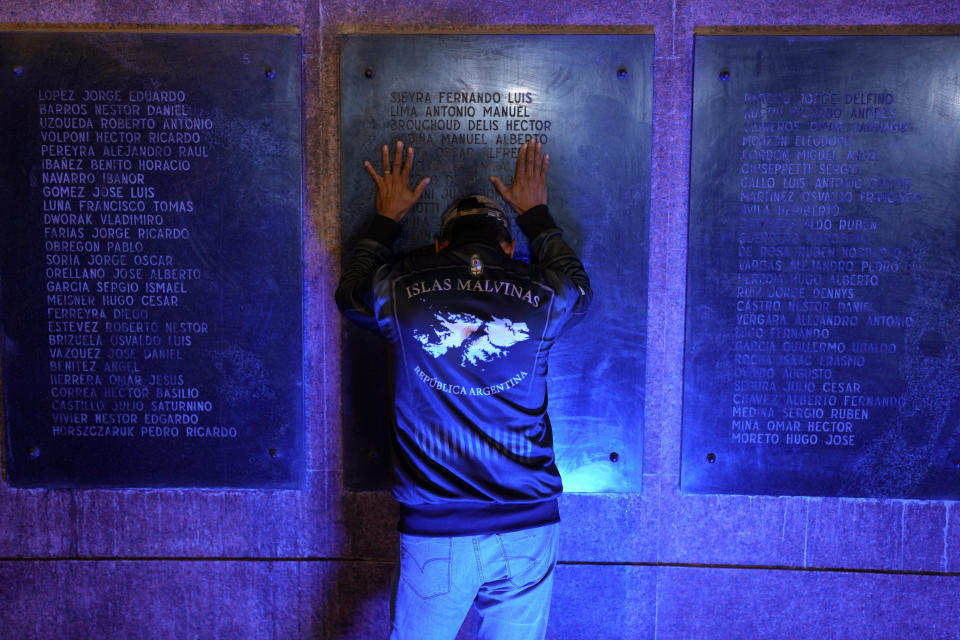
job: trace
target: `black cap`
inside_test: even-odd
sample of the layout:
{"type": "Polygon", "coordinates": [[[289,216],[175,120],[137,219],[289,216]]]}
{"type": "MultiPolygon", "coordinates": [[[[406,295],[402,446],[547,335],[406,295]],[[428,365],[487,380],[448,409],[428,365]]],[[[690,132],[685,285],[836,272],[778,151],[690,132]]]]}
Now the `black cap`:
{"type": "Polygon", "coordinates": [[[476,194],[462,197],[453,203],[443,214],[441,220],[441,239],[449,241],[453,223],[468,216],[481,216],[495,225],[490,225],[495,228],[499,240],[510,241],[512,237],[509,220],[506,214],[496,201],[485,196],[476,194]]]}

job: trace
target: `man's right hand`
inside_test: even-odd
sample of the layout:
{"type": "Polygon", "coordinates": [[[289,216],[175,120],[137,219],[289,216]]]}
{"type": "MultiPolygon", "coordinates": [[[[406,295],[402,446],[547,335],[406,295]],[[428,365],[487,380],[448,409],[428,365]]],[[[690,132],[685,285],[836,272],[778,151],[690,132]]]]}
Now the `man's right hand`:
{"type": "Polygon", "coordinates": [[[547,175],[549,163],[549,155],[542,155],[542,143],[527,142],[520,146],[517,158],[515,173],[509,188],[497,176],[490,176],[491,181],[501,196],[518,214],[522,214],[535,206],[547,204],[547,175]]]}

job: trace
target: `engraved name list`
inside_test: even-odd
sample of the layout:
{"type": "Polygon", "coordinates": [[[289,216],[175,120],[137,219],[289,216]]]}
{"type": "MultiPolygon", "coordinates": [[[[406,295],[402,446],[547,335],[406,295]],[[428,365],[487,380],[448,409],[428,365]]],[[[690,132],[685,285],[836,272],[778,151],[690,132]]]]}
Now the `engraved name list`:
{"type": "Polygon", "coordinates": [[[190,242],[192,221],[201,214],[189,194],[177,191],[178,179],[212,161],[206,138],[217,126],[213,118],[192,107],[188,91],[96,88],[66,89],[52,87],[39,89],[36,97],[40,139],[39,208],[42,216],[50,404],[52,436],[67,438],[237,438],[236,427],[217,424],[215,401],[193,379],[186,363],[192,351],[210,337],[211,326],[205,318],[183,311],[183,306],[205,274],[202,264],[188,262],[180,245],[190,242]]]}
{"type": "Polygon", "coordinates": [[[881,226],[891,224],[890,207],[905,217],[923,201],[923,194],[912,188],[910,175],[893,175],[873,169],[891,147],[885,141],[911,129],[911,122],[891,91],[847,91],[748,93],[743,94],[743,128],[739,152],[736,280],[734,374],[729,439],[745,446],[854,447],[871,413],[899,406],[900,399],[875,387],[861,375],[864,370],[895,368],[905,329],[915,322],[909,312],[879,295],[905,276],[904,248],[878,240],[881,226]]]}

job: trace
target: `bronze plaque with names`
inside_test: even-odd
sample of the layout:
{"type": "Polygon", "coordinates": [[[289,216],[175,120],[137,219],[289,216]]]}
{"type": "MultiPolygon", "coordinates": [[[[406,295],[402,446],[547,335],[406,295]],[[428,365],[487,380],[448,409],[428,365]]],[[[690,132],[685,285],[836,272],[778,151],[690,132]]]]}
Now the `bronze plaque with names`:
{"type": "Polygon", "coordinates": [[[960,300],[960,172],[960,144],[955,133],[960,122],[960,38],[952,36],[702,36],[696,38],[681,488],[689,492],[712,493],[954,499],[960,496],[960,347],[957,311],[960,300]]]}
{"type": "Polygon", "coordinates": [[[17,487],[199,487],[292,488],[302,486],[304,460],[301,335],[301,225],[300,38],[293,34],[186,33],[0,33],[0,121],[4,126],[0,188],[4,226],[0,248],[7,479],[17,487]]]}
{"type": "MultiPolygon", "coordinates": [[[[653,36],[628,34],[575,34],[377,35],[342,35],[341,81],[343,246],[345,256],[374,214],[374,187],[362,164],[369,158],[379,167],[379,148],[400,139],[416,148],[416,174],[433,178],[429,190],[405,221],[397,253],[431,243],[444,209],[461,194],[480,193],[497,197],[487,177],[494,173],[509,181],[520,144],[528,140],[541,140],[550,156],[549,205],[566,238],[584,259],[596,295],[587,320],[564,335],[550,354],[549,405],[558,463],[567,492],[639,491],[641,478],[648,253],[648,227],[651,139],[653,36]]],[[[388,433],[392,407],[386,343],[344,322],[343,361],[344,442],[347,486],[358,489],[384,488],[390,474],[388,433]]],[[[518,247],[517,256],[529,255],[525,242],[518,247]]]]}

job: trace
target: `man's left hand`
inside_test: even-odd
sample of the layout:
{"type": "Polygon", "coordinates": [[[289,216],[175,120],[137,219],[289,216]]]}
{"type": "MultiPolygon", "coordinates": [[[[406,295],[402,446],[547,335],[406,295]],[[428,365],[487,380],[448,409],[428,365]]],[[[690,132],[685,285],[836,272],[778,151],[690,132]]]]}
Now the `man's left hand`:
{"type": "Polygon", "coordinates": [[[373,179],[377,186],[376,203],[378,215],[382,215],[398,222],[413,208],[420,198],[425,188],[431,182],[429,177],[423,178],[414,189],[410,190],[410,177],[414,156],[413,147],[408,147],[404,158],[404,145],[398,139],[391,168],[389,145],[382,146],[382,159],[383,175],[378,174],[369,161],[364,161],[364,166],[373,179]]]}

